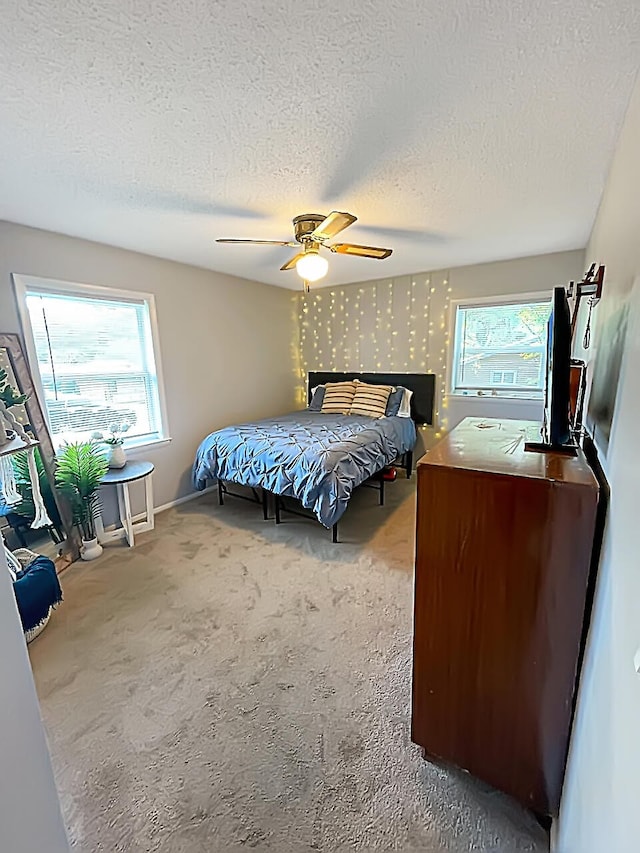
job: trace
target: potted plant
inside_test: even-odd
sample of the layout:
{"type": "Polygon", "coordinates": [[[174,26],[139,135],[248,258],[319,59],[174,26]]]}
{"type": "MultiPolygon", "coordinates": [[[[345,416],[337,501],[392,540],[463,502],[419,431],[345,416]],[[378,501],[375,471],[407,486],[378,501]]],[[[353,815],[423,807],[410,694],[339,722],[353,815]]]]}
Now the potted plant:
{"type": "Polygon", "coordinates": [[[95,520],[99,510],[98,490],[102,479],[108,469],[107,461],[95,442],[78,442],[63,445],[57,456],[56,483],[62,493],[67,499],[72,510],[73,522],[79,531],[82,539],[81,556],[85,561],[97,558],[102,552],[102,547],[98,542],[96,533],[95,520]]]}
{"type": "Polygon", "coordinates": [[[119,469],[124,467],[126,463],[126,454],[124,448],[124,436],[131,426],[127,423],[112,423],[109,427],[107,436],[100,432],[93,433],[92,438],[108,445],[109,451],[107,458],[108,467],[114,469],[119,469]]]}

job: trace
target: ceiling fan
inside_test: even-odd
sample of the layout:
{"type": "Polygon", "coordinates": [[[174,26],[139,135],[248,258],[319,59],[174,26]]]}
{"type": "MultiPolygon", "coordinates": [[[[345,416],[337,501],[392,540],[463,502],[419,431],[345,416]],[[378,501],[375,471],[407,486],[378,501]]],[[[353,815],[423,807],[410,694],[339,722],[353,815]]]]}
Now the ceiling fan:
{"type": "Polygon", "coordinates": [[[302,214],[293,219],[295,241],[252,240],[219,238],[215,242],[226,243],[289,246],[302,249],[279,269],[284,270],[296,268],[308,291],[308,283],[317,281],[326,275],[329,266],[325,257],[320,252],[321,247],[335,253],[383,260],[392,254],[390,249],[347,243],[337,243],[331,244],[327,242],[355,222],[358,218],[349,213],[334,211],[326,216],[315,214],[302,214]]]}

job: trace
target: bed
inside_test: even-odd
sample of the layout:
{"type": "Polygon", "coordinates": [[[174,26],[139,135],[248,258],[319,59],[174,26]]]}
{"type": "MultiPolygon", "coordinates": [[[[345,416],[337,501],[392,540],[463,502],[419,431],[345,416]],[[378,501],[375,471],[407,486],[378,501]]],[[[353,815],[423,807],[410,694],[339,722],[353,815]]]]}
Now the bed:
{"type": "Polygon", "coordinates": [[[266,517],[268,496],[275,496],[277,522],[282,497],[294,498],[324,526],[333,530],[333,539],[337,542],[337,523],[345,512],[353,490],[378,476],[383,489],[382,470],[403,457],[410,476],[412,452],[416,439],[416,423],[432,423],[434,379],[433,374],[363,374],[309,373],[308,389],[320,385],[356,379],[366,383],[403,385],[413,391],[410,417],[391,416],[376,418],[359,415],[328,414],[304,410],[280,416],[232,426],[213,432],[203,440],[198,449],[193,469],[193,486],[200,491],[211,481],[218,482],[221,502],[224,494],[223,484],[232,483],[249,487],[257,500],[261,500],[266,517]]]}

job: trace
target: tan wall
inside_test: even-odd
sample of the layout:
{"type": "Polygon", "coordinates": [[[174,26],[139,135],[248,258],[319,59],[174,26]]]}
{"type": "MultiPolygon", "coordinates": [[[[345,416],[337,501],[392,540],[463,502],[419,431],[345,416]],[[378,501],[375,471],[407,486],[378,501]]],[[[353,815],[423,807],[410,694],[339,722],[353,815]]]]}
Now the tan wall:
{"type": "Polygon", "coordinates": [[[298,318],[300,330],[300,360],[297,366],[299,378],[298,392],[300,401],[304,400],[304,379],[308,370],[347,370],[407,372],[433,371],[437,377],[437,422],[434,427],[421,430],[416,457],[437,438],[440,432],[451,428],[468,415],[518,418],[541,420],[542,404],[528,401],[510,401],[482,398],[453,398],[445,393],[446,373],[450,359],[449,333],[452,300],[545,291],[583,275],[584,252],[580,250],[452,269],[314,290],[308,295],[299,297],[298,318]]]}
{"type": "Polygon", "coordinates": [[[155,487],[156,507],[192,492],[190,477],[191,467],[199,441],[210,431],[241,420],[291,411],[294,404],[294,379],[291,356],[294,327],[293,295],[282,289],[107,246],[0,221],[0,332],[18,332],[20,328],[10,277],[13,272],[155,294],[171,444],[141,453],[156,464],[155,487]]]}
{"type": "Polygon", "coordinates": [[[610,440],[602,459],[612,492],[596,595],[562,799],[560,819],[553,849],[559,853],[633,853],[640,848],[637,815],[640,792],[640,680],[634,658],[640,646],[640,578],[638,504],[640,483],[640,203],[640,80],[633,94],[587,252],[587,258],[606,264],[604,299],[595,311],[595,346],[588,351],[589,358],[598,362],[605,350],[603,337],[616,334],[606,321],[626,302],[629,315],[620,379],[618,383],[610,440]]]}

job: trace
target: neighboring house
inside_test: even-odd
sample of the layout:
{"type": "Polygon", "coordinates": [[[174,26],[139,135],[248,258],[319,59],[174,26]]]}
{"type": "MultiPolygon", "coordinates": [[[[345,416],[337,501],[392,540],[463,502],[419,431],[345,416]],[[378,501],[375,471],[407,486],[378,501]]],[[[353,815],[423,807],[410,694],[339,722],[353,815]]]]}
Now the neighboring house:
{"type": "Polygon", "coordinates": [[[523,351],[521,346],[515,352],[512,348],[499,351],[468,348],[460,365],[460,378],[459,387],[486,389],[498,387],[528,389],[541,389],[544,379],[544,352],[523,351]]]}

